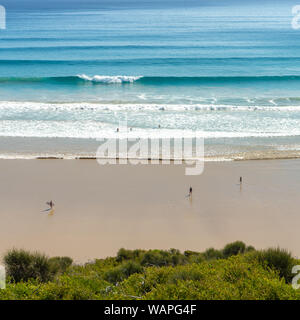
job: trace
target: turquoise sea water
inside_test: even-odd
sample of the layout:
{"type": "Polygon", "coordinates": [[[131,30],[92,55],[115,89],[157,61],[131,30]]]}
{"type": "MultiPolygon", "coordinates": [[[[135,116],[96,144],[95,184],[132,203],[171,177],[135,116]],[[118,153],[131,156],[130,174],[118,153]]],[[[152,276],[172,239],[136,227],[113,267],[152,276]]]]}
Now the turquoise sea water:
{"type": "MultiPolygon", "coordinates": [[[[0,30],[0,154],[23,153],[55,154],[55,147],[48,148],[46,141],[51,138],[72,139],[91,139],[115,136],[119,121],[127,120],[129,125],[138,136],[190,136],[194,134],[206,138],[209,154],[240,154],[244,152],[265,153],[278,151],[294,152],[300,149],[300,31],[291,28],[293,2],[272,3],[263,1],[245,5],[223,1],[211,3],[202,1],[175,5],[170,2],[160,6],[139,2],[114,1],[109,3],[99,1],[91,7],[67,5],[59,8],[7,7],[7,30],[0,30]],[[27,139],[26,148],[19,150],[7,145],[7,137],[27,139]],[[37,147],[30,139],[40,138],[43,142],[42,147],[37,147]]],[[[71,153],[90,153],[92,149],[86,140],[78,140],[75,148],[66,148],[71,153]]],[[[64,148],[60,147],[58,152],[63,153],[64,148]]]]}

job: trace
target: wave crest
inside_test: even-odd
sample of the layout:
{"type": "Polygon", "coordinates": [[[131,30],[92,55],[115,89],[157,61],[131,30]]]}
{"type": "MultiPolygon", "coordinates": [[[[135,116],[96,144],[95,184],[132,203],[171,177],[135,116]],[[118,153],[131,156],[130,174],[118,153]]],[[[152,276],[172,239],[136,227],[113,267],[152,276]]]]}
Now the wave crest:
{"type": "Polygon", "coordinates": [[[88,81],[100,83],[112,84],[113,83],[132,83],[137,80],[143,77],[141,76],[123,76],[125,75],[112,76],[96,75],[91,77],[84,74],[80,74],[82,75],[77,75],[77,77],[83,80],[88,81]]]}
{"type": "Polygon", "coordinates": [[[183,76],[137,76],[117,75],[113,76],[107,75],[97,75],[91,76],[84,74],[79,74],[77,75],[69,76],[47,77],[0,77],[0,83],[36,83],[53,84],[67,83],[73,85],[79,85],[87,83],[85,82],[90,82],[102,84],[113,84],[132,83],[137,82],[142,85],[187,85],[220,84],[218,85],[228,84],[253,83],[260,82],[264,83],[281,82],[300,82],[300,75],[270,76],[217,76],[213,77],[207,76],[187,77],[183,76]]]}

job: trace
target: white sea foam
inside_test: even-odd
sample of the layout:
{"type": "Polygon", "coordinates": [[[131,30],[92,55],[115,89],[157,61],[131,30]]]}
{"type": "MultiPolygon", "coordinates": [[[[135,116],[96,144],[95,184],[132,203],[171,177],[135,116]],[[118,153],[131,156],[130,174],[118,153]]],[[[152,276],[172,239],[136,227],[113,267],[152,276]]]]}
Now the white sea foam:
{"type": "Polygon", "coordinates": [[[131,83],[143,77],[141,76],[128,76],[122,75],[112,76],[98,75],[90,76],[83,74],[79,75],[76,76],[79,78],[88,81],[94,82],[107,84],[120,83],[131,83]]]}
{"type": "Polygon", "coordinates": [[[106,123],[91,121],[73,121],[41,121],[35,120],[31,121],[21,120],[18,121],[10,120],[1,121],[0,132],[0,137],[13,137],[66,138],[89,139],[115,138],[118,139],[145,139],[150,138],[154,139],[165,138],[202,138],[209,139],[232,138],[256,138],[279,137],[300,136],[300,129],[296,129],[284,132],[255,132],[245,131],[241,132],[233,131],[222,131],[217,129],[213,131],[209,131],[182,129],[169,129],[147,128],[135,128],[131,131],[119,126],[119,132],[116,132],[116,125],[110,125],[106,123]]]}
{"type": "Polygon", "coordinates": [[[158,111],[227,111],[269,111],[292,112],[300,112],[300,106],[261,106],[257,105],[245,106],[237,105],[191,104],[167,104],[145,103],[112,103],[90,102],[44,102],[22,101],[0,101],[0,109],[6,109],[21,110],[25,109],[39,110],[47,109],[52,110],[74,110],[78,109],[83,111],[86,110],[123,111],[133,111],[137,110],[158,111]]]}
{"type": "Polygon", "coordinates": [[[293,116],[289,112],[300,113],[300,107],[292,106],[274,106],[270,107],[260,106],[198,105],[150,104],[124,104],[118,103],[112,104],[90,103],[56,103],[0,101],[0,136],[27,137],[50,137],[73,138],[86,138],[91,139],[116,137],[125,138],[128,134],[129,138],[141,137],[146,138],[177,138],[181,137],[220,138],[285,137],[300,135],[300,115],[293,116]],[[128,111],[129,126],[134,130],[127,133],[121,126],[118,134],[115,129],[120,126],[119,121],[125,117],[128,111]],[[254,112],[251,117],[245,117],[245,112],[254,112]],[[269,112],[279,112],[276,116],[269,112]],[[262,117],[258,112],[265,112],[262,117]],[[158,123],[162,128],[158,130],[158,123]]]}

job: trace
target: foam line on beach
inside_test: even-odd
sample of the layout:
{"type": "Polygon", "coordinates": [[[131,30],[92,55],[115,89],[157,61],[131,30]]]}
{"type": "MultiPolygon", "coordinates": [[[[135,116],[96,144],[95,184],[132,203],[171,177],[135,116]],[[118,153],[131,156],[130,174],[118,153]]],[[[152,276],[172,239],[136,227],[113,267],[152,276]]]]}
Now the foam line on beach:
{"type": "Polygon", "coordinates": [[[154,159],[142,157],[124,157],[120,156],[115,158],[101,158],[94,155],[82,155],[82,156],[74,154],[73,155],[69,154],[68,155],[58,154],[60,155],[50,154],[0,154],[0,160],[84,160],[94,160],[101,159],[112,160],[121,161],[128,160],[128,164],[130,164],[130,161],[149,161],[150,164],[152,159],[152,161],[159,161],[161,165],[163,161],[170,161],[170,164],[176,164],[176,161],[181,160],[183,164],[186,162],[196,161],[213,162],[228,162],[237,161],[270,160],[277,160],[300,159],[300,152],[292,151],[287,152],[276,152],[270,153],[252,152],[246,153],[242,155],[239,153],[235,153],[227,155],[222,155],[206,156],[200,159],[195,157],[193,158],[182,159],[174,158],[163,158],[159,157],[154,159]]]}
{"type": "Polygon", "coordinates": [[[27,110],[54,110],[58,111],[69,110],[78,110],[85,111],[83,110],[106,111],[134,111],[138,110],[155,111],[184,111],[239,111],[264,111],[295,112],[300,112],[300,105],[287,105],[283,106],[273,105],[238,105],[212,104],[170,104],[164,103],[160,104],[156,103],[121,103],[117,102],[113,103],[85,102],[47,102],[25,101],[0,101],[0,109],[27,110]]]}

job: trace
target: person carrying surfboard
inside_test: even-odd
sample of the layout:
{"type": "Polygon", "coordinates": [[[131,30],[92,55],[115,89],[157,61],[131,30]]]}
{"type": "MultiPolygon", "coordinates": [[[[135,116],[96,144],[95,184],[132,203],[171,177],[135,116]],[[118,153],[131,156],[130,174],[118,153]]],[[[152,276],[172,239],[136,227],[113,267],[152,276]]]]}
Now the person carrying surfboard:
{"type": "Polygon", "coordinates": [[[42,212],[47,212],[52,211],[54,206],[54,203],[51,199],[48,203],[47,201],[46,203],[50,208],[47,209],[42,212]]]}
{"type": "Polygon", "coordinates": [[[52,201],[45,203],[50,206],[50,210],[53,209],[54,205],[53,201],[51,200],[52,201]]]}

